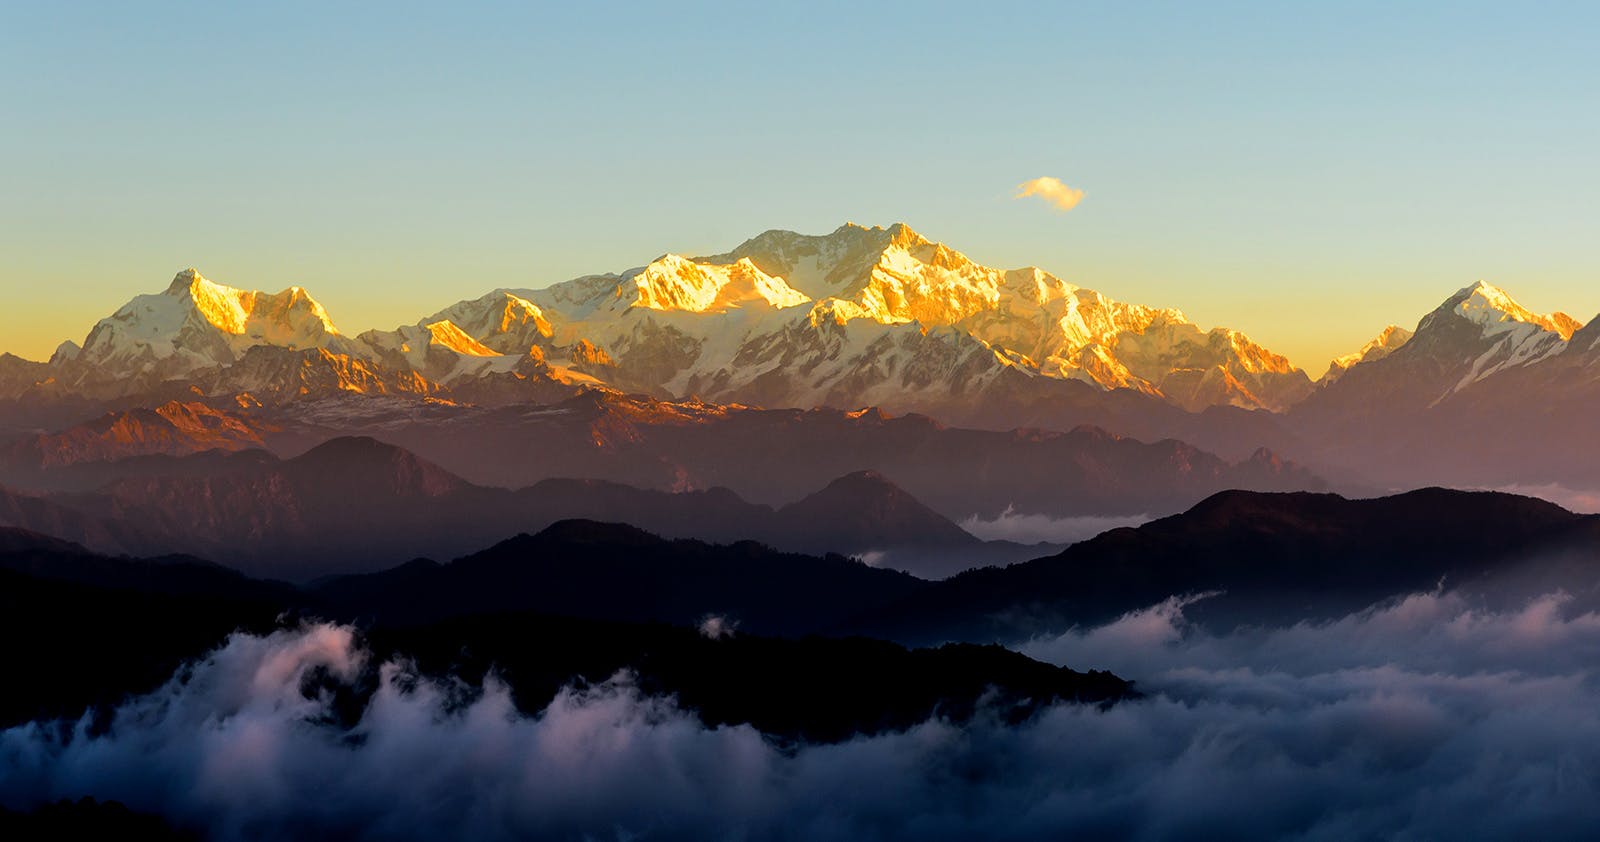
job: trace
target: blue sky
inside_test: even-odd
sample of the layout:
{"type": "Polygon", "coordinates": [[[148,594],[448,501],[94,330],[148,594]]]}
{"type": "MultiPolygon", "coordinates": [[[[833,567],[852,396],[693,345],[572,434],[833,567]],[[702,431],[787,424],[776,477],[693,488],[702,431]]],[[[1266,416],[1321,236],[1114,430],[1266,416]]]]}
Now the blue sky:
{"type": "Polygon", "coordinates": [[[1537,311],[1563,309],[1586,321],[1600,311],[1600,12],[1591,4],[904,4],[794,4],[777,9],[715,4],[0,4],[0,151],[7,163],[0,199],[0,348],[39,358],[138,292],[156,291],[188,264],[227,284],[255,288],[309,287],[346,332],[395,325],[498,286],[540,286],[586,272],[624,270],[666,252],[719,252],[769,227],[823,233],[844,222],[905,223],[992,266],[1036,265],[1123,300],[1180,308],[1200,324],[1236,327],[1315,373],[1391,321],[1409,324],[1459,287],[1488,278],[1537,311]],[[1010,197],[1019,181],[1053,175],[1086,194],[1070,213],[1010,197]]]}

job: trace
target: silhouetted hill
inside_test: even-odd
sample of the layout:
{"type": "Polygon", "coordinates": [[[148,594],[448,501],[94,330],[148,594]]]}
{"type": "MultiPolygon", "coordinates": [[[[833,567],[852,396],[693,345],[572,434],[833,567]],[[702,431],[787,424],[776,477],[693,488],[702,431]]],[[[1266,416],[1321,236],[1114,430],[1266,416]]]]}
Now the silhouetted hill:
{"type": "Polygon", "coordinates": [[[1055,700],[1105,703],[1130,696],[1131,684],[1106,672],[1081,672],[1041,663],[1000,647],[953,644],[934,649],[909,650],[893,643],[862,638],[773,639],[740,631],[714,640],[692,629],[655,624],[602,622],[526,614],[501,614],[457,618],[429,626],[374,629],[368,640],[382,653],[405,653],[427,674],[457,676],[476,684],[490,671],[511,684],[518,708],[534,714],[575,677],[598,683],[627,668],[643,692],[672,695],[709,725],[749,723],[771,736],[816,742],[844,740],[856,734],[908,728],[937,715],[959,722],[975,714],[981,701],[987,711],[1019,720],[1055,700]]]}
{"type": "Polygon", "coordinates": [[[0,531],[0,655],[7,663],[7,692],[0,695],[0,729],[33,720],[78,719],[89,709],[94,728],[105,727],[110,707],[168,681],[183,662],[201,657],[237,629],[261,634],[314,617],[346,617],[329,594],[379,582],[377,601],[399,596],[398,617],[367,615],[366,638],[376,655],[340,705],[354,712],[377,684],[376,670],[391,657],[412,660],[426,673],[481,682],[489,670],[508,683],[520,708],[537,713],[564,687],[602,682],[627,669],[645,692],[673,696],[709,724],[747,723],[783,739],[834,740],[912,726],[935,714],[959,721],[982,709],[1017,720],[1056,699],[1101,703],[1128,697],[1131,686],[1114,675],[1053,667],[995,647],[955,646],[922,651],[862,638],[779,639],[751,633],[763,625],[804,624],[799,612],[827,616],[921,583],[900,574],[873,570],[845,560],[783,556],[753,545],[719,548],[693,542],[666,542],[632,528],[568,521],[539,536],[526,536],[450,566],[418,561],[377,576],[352,577],[318,593],[305,593],[196,561],[106,558],[51,538],[14,530],[0,531]],[[690,625],[584,619],[529,612],[478,613],[440,575],[482,577],[464,584],[494,588],[528,587],[531,573],[548,585],[549,600],[535,592],[531,601],[605,614],[687,611],[690,625]],[[728,603],[749,608],[744,625],[729,619],[715,637],[698,630],[694,592],[720,576],[728,603]],[[468,609],[436,623],[417,625],[418,609],[437,597],[468,609]],[[777,587],[791,590],[793,615],[765,610],[777,587]],[[660,598],[630,591],[629,579],[660,591],[666,577],[684,580],[660,598]],[[838,587],[842,606],[817,608],[818,587],[838,587]],[[618,597],[620,610],[594,610],[609,593],[618,597]],[[586,557],[596,560],[595,570],[582,570],[586,557]]]}
{"type": "Polygon", "coordinates": [[[880,547],[929,547],[952,548],[970,547],[983,543],[875,471],[857,471],[834,480],[821,490],[778,510],[778,533],[784,546],[811,551],[824,551],[842,546],[853,549],[880,547]]]}
{"type": "Polygon", "coordinates": [[[1349,500],[1332,494],[1227,492],[1212,496],[1186,512],[1138,527],[1115,529],[1053,556],[1000,569],[974,570],[932,585],[860,624],[861,629],[907,640],[1006,640],[1076,624],[1099,623],[1176,595],[1222,592],[1192,607],[1191,615],[1219,622],[1297,621],[1357,609],[1397,593],[1433,589],[1443,580],[1455,585],[1528,559],[1570,538],[1593,557],[1600,548],[1596,533],[1583,531],[1590,520],[1538,499],[1495,493],[1426,489],[1384,498],[1349,500]]]}
{"type": "Polygon", "coordinates": [[[522,535],[434,569],[414,564],[379,573],[342,577],[319,583],[314,592],[342,612],[388,624],[424,623],[462,614],[509,611],[531,611],[594,619],[665,622],[692,625],[708,615],[725,615],[757,634],[800,634],[825,631],[858,614],[926,587],[926,583],[905,574],[871,567],[838,555],[815,557],[780,552],[752,541],[720,546],[693,540],[665,540],[630,526],[575,520],[559,522],[535,535],[522,535]]]}

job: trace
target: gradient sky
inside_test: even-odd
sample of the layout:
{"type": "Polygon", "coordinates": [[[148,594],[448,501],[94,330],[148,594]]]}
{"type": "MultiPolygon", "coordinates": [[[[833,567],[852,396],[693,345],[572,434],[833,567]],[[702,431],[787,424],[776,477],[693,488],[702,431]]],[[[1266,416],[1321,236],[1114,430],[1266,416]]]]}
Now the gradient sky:
{"type": "Polygon", "coordinates": [[[1391,322],[1409,325],[1459,287],[1488,278],[1537,311],[1563,309],[1586,321],[1600,310],[1600,13],[1594,4],[1059,4],[753,5],[38,3],[0,1],[0,292],[0,349],[40,359],[136,294],[160,290],[185,265],[236,287],[307,286],[346,333],[397,325],[499,286],[543,286],[581,273],[623,270],[661,254],[719,252],[769,227],[824,233],[846,220],[886,225],[899,220],[992,266],[1037,265],[1122,300],[1180,308],[1203,326],[1235,326],[1314,373],[1391,322]],[[1053,175],[1086,195],[1069,213],[1011,195],[1020,181],[1053,175]]]}

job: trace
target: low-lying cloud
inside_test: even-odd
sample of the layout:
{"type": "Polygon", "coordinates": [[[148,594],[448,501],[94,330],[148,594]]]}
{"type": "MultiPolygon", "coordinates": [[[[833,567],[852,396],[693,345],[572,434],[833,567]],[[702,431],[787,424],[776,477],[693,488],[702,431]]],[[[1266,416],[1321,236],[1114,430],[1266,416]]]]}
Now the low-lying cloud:
{"type": "Polygon", "coordinates": [[[1060,211],[1069,211],[1078,205],[1084,197],[1084,191],[1070,187],[1057,178],[1047,176],[1028,180],[1018,185],[1013,198],[1039,197],[1060,211]]]}
{"type": "Polygon", "coordinates": [[[1020,514],[1012,506],[992,519],[984,519],[975,513],[958,524],[965,530],[984,541],[1005,540],[1026,544],[1044,543],[1067,544],[1085,540],[1113,528],[1142,525],[1152,519],[1147,515],[1054,517],[1043,514],[1020,514]]]}
{"type": "Polygon", "coordinates": [[[709,728],[670,700],[642,695],[624,673],[596,687],[564,690],[539,716],[520,715],[500,682],[474,687],[420,677],[404,663],[386,663],[358,722],[341,724],[328,691],[374,669],[349,628],[319,624],[262,637],[239,635],[156,692],[123,705],[107,733],[92,735],[85,725],[34,724],[0,733],[0,797],[12,807],[85,795],[115,799],[220,837],[790,839],[1341,838],[1581,837],[1600,824],[1600,694],[1590,668],[1600,661],[1600,618],[1554,591],[1513,609],[1494,612],[1452,592],[1417,594],[1330,622],[1213,635],[1184,620],[1191,597],[1178,597],[1105,625],[1028,642],[1023,651],[1078,667],[1108,667],[1139,680],[1147,698],[1106,708],[1058,704],[1019,726],[984,717],[963,726],[936,719],[901,733],[780,749],[749,727],[709,728]]]}

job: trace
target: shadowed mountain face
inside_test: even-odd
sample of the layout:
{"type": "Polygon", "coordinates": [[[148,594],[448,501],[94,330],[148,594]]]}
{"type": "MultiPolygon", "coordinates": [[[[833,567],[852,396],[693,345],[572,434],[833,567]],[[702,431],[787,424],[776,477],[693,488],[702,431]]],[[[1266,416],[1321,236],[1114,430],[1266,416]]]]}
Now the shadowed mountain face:
{"type": "Polygon", "coordinates": [[[1049,549],[976,539],[881,476],[868,472],[849,475],[790,505],[775,508],[748,502],[726,489],[678,493],[644,490],[605,481],[552,479],[516,492],[473,485],[408,451],[365,437],[333,439],[293,459],[279,460],[259,451],[101,465],[96,468],[125,467],[127,475],[91,492],[28,496],[0,491],[0,523],[61,535],[103,551],[139,554],[183,552],[218,559],[263,574],[297,579],[385,566],[410,557],[454,558],[521,531],[535,531],[564,518],[624,520],[661,534],[728,542],[751,539],[799,552],[891,553],[890,564],[934,577],[970,567],[1025,560],[1049,549]]]}
{"type": "Polygon", "coordinates": [[[797,500],[841,476],[863,470],[875,470],[944,516],[959,520],[975,513],[991,517],[1009,509],[1024,513],[1120,515],[1177,511],[1220,489],[1240,486],[1265,490],[1318,489],[1322,480],[1287,461],[1274,472],[1244,468],[1176,440],[1146,443],[1089,427],[1066,432],[1023,429],[1003,432],[950,428],[924,416],[893,417],[874,410],[764,410],[619,397],[595,393],[554,406],[451,413],[422,423],[384,412],[361,426],[481,484],[515,487],[549,476],[582,476],[659,489],[731,488],[745,498],[774,505],[797,500]]]}
{"type": "MultiPolygon", "coordinates": [[[[846,474],[875,470],[944,516],[958,520],[976,514],[992,517],[1005,510],[1054,516],[1149,514],[1176,511],[1220,489],[1293,490],[1323,488],[1322,480],[1292,463],[1260,451],[1237,465],[1174,439],[1148,443],[1087,427],[1067,432],[1023,429],[1003,432],[951,428],[923,416],[891,417],[875,410],[761,410],[591,393],[554,405],[525,405],[492,409],[385,399],[352,399],[284,410],[230,411],[198,407],[255,436],[279,453],[298,453],[316,443],[347,434],[366,435],[402,446],[476,484],[516,488],[552,478],[587,477],[662,490],[729,488],[749,500],[778,505],[798,500],[846,474]]],[[[99,420],[21,445],[0,466],[0,476],[11,484],[39,488],[89,490],[119,475],[106,461],[154,453],[177,454],[238,445],[186,433],[163,422],[158,430],[143,430],[121,451],[104,442],[99,420]],[[38,440],[95,441],[97,448],[71,463],[39,469],[38,440]],[[141,442],[175,434],[181,440],[155,448],[141,442]]],[[[124,413],[117,423],[131,424],[143,417],[124,413]]]]}
{"type": "Polygon", "coordinates": [[[1173,440],[1148,444],[1094,430],[992,432],[952,429],[922,417],[893,418],[877,412],[769,411],[664,402],[594,393],[553,407],[482,408],[366,401],[268,417],[194,404],[168,404],[159,411],[124,412],[16,445],[5,475],[40,489],[68,489],[48,496],[53,514],[13,504],[8,524],[63,533],[101,550],[139,554],[187,552],[290,578],[382,566],[418,556],[450,558],[504,537],[569,517],[625,521],[671,536],[728,541],[749,538],[804,552],[872,553],[889,565],[934,577],[981,565],[1014,562],[1044,551],[976,542],[951,521],[1010,513],[1142,515],[1175,510],[1223,487],[1294,488],[1321,486],[1316,477],[1264,450],[1235,465],[1173,440]],[[231,451],[257,441],[279,448],[309,440],[326,442],[284,461],[255,450],[231,451]],[[410,452],[361,437],[326,437],[335,428],[355,428],[416,449],[410,452]],[[514,494],[480,484],[520,478],[532,485],[514,494]],[[479,482],[470,482],[443,465],[466,467],[479,482]]]}

